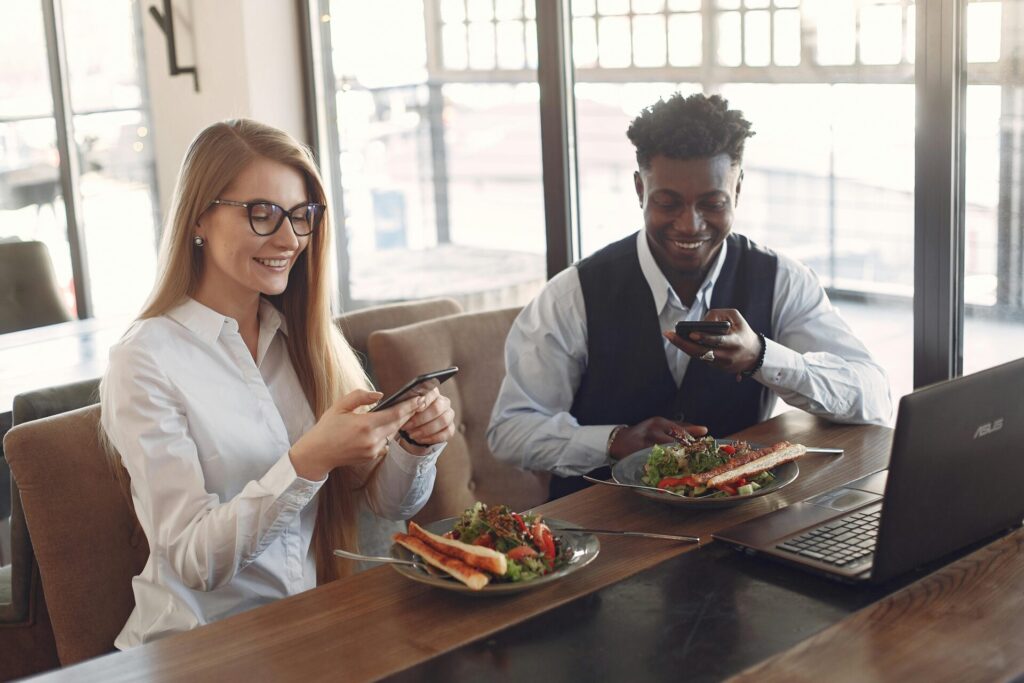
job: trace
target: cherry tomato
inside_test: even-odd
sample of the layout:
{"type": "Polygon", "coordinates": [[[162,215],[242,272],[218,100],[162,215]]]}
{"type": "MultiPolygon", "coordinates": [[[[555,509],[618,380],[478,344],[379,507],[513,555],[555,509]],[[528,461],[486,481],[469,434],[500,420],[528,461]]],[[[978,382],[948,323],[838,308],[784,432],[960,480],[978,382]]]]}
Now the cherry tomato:
{"type": "Polygon", "coordinates": [[[526,557],[532,557],[537,555],[537,552],[529,546],[524,545],[522,546],[518,546],[510,550],[507,555],[510,560],[520,560],[526,557]]]}

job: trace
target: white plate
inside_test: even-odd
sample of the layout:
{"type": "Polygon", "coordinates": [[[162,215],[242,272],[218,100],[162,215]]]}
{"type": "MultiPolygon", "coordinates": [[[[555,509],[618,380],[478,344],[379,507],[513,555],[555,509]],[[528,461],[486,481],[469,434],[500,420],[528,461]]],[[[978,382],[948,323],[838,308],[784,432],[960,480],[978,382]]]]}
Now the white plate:
{"type": "MultiPolygon", "coordinates": [[[[563,544],[567,544],[572,553],[568,564],[554,572],[531,580],[512,583],[492,582],[480,590],[473,590],[461,582],[447,575],[434,576],[422,568],[402,565],[391,565],[397,572],[416,581],[447,590],[474,595],[490,596],[511,594],[544,586],[568,576],[593,561],[599,553],[600,543],[593,534],[576,532],[561,531],[560,527],[576,527],[580,525],[556,519],[545,518],[544,522],[550,527],[554,536],[563,544]]],[[[453,528],[458,519],[453,517],[422,525],[426,530],[438,534],[445,533],[453,528]]],[[[415,554],[396,543],[391,546],[390,553],[392,557],[408,560],[414,559],[415,554]]]]}

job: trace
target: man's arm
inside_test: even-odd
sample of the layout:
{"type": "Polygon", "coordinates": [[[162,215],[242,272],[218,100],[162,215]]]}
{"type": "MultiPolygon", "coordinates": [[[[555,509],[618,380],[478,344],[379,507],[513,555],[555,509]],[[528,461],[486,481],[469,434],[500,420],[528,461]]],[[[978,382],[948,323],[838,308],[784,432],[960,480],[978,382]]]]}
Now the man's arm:
{"type": "Polygon", "coordinates": [[[780,396],[787,404],[838,422],[888,424],[892,413],[891,389],[885,372],[833,307],[814,274],[800,263],[780,255],[776,281],[773,317],[775,340],[767,340],[763,367],[753,376],[780,396]]]}
{"type": "Polygon", "coordinates": [[[570,267],[552,279],[534,301],[524,308],[513,324],[506,342],[505,353],[506,374],[494,407],[487,435],[489,447],[499,460],[524,469],[548,471],[560,476],[583,474],[608,463],[606,448],[609,434],[616,425],[580,426],[569,411],[587,364],[587,338],[585,309],[577,271],[570,267]]]}

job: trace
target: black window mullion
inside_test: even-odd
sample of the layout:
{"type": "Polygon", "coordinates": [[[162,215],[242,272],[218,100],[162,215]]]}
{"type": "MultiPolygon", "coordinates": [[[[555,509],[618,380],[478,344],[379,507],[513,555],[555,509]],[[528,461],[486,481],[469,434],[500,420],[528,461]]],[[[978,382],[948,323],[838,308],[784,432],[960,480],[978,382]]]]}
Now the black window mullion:
{"type": "Polygon", "coordinates": [[[965,91],[963,44],[965,0],[936,0],[917,3],[916,96],[917,119],[915,149],[914,386],[919,387],[956,376],[962,372],[964,208],[964,185],[963,181],[964,141],[963,111],[965,91]]]}
{"type": "Polygon", "coordinates": [[[73,133],[72,111],[67,76],[68,71],[63,31],[61,0],[42,0],[42,5],[58,152],[60,159],[59,172],[66,216],[66,222],[78,318],[92,317],[92,303],[89,285],[88,264],[83,227],[79,218],[80,208],[79,177],[80,173],[78,152],[73,133]]]}
{"type": "Polygon", "coordinates": [[[539,82],[543,181],[547,248],[547,275],[549,279],[570,265],[577,253],[580,241],[576,154],[573,65],[571,55],[571,3],[536,1],[536,16],[538,55],[537,77],[539,82]]]}

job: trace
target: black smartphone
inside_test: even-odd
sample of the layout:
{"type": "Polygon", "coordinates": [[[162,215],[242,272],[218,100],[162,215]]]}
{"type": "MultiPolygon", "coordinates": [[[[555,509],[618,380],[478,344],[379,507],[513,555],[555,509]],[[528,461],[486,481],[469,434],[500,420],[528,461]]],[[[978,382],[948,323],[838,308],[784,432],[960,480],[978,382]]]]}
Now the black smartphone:
{"type": "Polygon", "coordinates": [[[424,395],[434,388],[453,376],[459,371],[457,366],[451,367],[423,374],[411,380],[393,394],[383,399],[372,408],[370,412],[380,411],[410,398],[424,395]]]}
{"type": "Polygon", "coordinates": [[[689,333],[694,332],[715,335],[721,335],[728,334],[731,328],[731,322],[727,320],[722,321],[716,320],[702,320],[698,321],[680,321],[675,324],[675,333],[681,337],[688,338],[689,333]]]}

